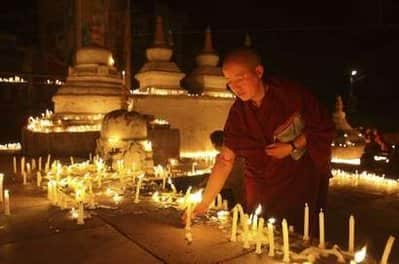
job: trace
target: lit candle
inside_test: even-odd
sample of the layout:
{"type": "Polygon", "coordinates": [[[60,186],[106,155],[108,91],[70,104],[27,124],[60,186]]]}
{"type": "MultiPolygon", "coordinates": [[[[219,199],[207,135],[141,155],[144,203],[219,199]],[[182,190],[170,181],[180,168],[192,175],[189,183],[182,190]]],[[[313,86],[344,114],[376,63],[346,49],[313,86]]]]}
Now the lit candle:
{"type": "Polygon", "coordinates": [[[355,235],[355,220],[353,215],[350,215],[349,222],[349,237],[348,246],[348,250],[350,253],[354,253],[355,235]]]}
{"type": "Polygon", "coordinates": [[[142,179],[144,175],[139,175],[138,177],[138,181],[136,185],[136,190],[134,203],[138,203],[139,201],[139,196],[142,180],[142,179]]]}
{"type": "Polygon", "coordinates": [[[256,248],[256,252],[257,254],[261,254],[262,252],[261,246],[262,246],[263,233],[264,221],[263,217],[260,217],[259,219],[258,228],[257,237],[256,248]]]}
{"type": "Polygon", "coordinates": [[[191,225],[192,209],[192,204],[190,201],[187,205],[186,214],[186,219],[185,228],[186,232],[189,231],[191,231],[191,225]]]}
{"type": "Polygon", "coordinates": [[[395,238],[396,237],[390,236],[387,241],[386,244],[381,260],[380,259],[380,264],[387,264],[388,262],[388,260],[395,238]]]}
{"type": "Polygon", "coordinates": [[[25,171],[25,157],[22,157],[20,162],[21,168],[21,173],[25,171]]]}
{"type": "Polygon", "coordinates": [[[236,236],[237,232],[238,216],[238,209],[237,205],[233,208],[233,212],[232,227],[232,231],[230,240],[234,242],[237,240],[236,236]]]}
{"type": "Polygon", "coordinates": [[[262,206],[259,204],[256,209],[253,217],[252,228],[253,231],[257,231],[258,227],[257,229],[258,221],[258,217],[261,213],[262,211],[262,206]]]}
{"type": "Polygon", "coordinates": [[[218,193],[217,198],[217,203],[216,208],[218,209],[222,209],[223,205],[222,204],[222,197],[220,193],[218,193]]]}
{"type": "Polygon", "coordinates": [[[40,156],[38,160],[38,170],[41,171],[42,169],[42,157],[40,156]]]}
{"type": "Polygon", "coordinates": [[[31,166],[29,162],[26,164],[27,170],[27,174],[30,175],[31,173],[31,166]]]}
{"type": "Polygon", "coordinates": [[[9,196],[9,192],[8,190],[4,190],[4,211],[5,215],[10,215],[10,205],[9,196]]]}
{"type": "Polygon", "coordinates": [[[47,173],[50,167],[51,158],[51,154],[48,154],[47,158],[46,167],[46,171],[47,173]]]}
{"type": "Polygon", "coordinates": [[[243,221],[243,239],[244,245],[242,246],[246,249],[250,248],[249,241],[249,232],[248,223],[249,219],[248,218],[248,214],[244,214],[243,221]]]}
{"type": "Polygon", "coordinates": [[[17,174],[17,161],[15,156],[13,156],[13,170],[14,174],[17,174]]]}
{"type": "Polygon", "coordinates": [[[321,208],[319,215],[319,248],[324,249],[325,247],[325,230],[324,217],[324,213],[322,209],[321,208]]]}
{"type": "Polygon", "coordinates": [[[31,160],[32,168],[32,170],[35,170],[36,168],[36,161],[33,157],[31,160]]]}
{"type": "Polygon", "coordinates": [[[36,178],[37,182],[36,180],[37,186],[37,187],[41,187],[41,184],[42,178],[40,170],[38,171],[37,172],[37,180],[36,178]]]}
{"type": "Polygon", "coordinates": [[[24,170],[22,173],[23,179],[23,185],[26,185],[27,183],[27,174],[24,170]]]}
{"type": "Polygon", "coordinates": [[[223,207],[222,205],[223,210],[229,211],[228,210],[228,200],[223,200],[223,207]]]}
{"type": "Polygon", "coordinates": [[[79,202],[78,213],[78,215],[77,224],[82,225],[80,224],[84,224],[84,209],[83,202],[79,202]]]}
{"type": "Polygon", "coordinates": [[[289,242],[288,225],[286,219],[283,219],[282,223],[283,241],[283,261],[285,262],[289,262],[289,242]]]}
{"type": "Polygon", "coordinates": [[[70,161],[72,166],[74,164],[74,160],[73,156],[70,156],[70,161]]]}
{"type": "Polygon", "coordinates": [[[2,173],[0,173],[0,202],[3,202],[3,188],[4,174],[2,173]]]}
{"type": "Polygon", "coordinates": [[[308,239],[309,241],[309,208],[307,203],[305,203],[304,214],[304,231],[303,240],[307,241],[308,239]]]}
{"type": "Polygon", "coordinates": [[[269,247],[269,251],[268,256],[273,257],[274,255],[274,230],[273,226],[274,220],[275,219],[271,218],[268,221],[268,233],[269,247]]]}

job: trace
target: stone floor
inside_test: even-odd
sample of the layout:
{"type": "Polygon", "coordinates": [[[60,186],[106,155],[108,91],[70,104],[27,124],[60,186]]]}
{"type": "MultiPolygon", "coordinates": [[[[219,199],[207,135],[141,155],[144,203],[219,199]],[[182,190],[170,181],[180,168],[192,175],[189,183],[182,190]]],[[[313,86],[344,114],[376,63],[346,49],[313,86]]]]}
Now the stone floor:
{"type": "MultiPolygon", "coordinates": [[[[46,198],[46,193],[31,185],[24,186],[10,177],[11,157],[2,155],[0,159],[1,171],[6,173],[6,186],[11,192],[11,216],[0,215],[0,263],[170,263],[267,263],[265,257],[256,255],[250,250],[243,250],[241,243],[232,243],[228,241],[228,234],[214,226],[193,225],[193,243],[189,244],[184,240],[184,231],[180,222],[180,213],[171,209],[160,209],[154,208],[150,210],[142,205],[135,205],[130,201],[125,201],[119,209],[98,209],[92,212],[92,217],[83,225],[78,225],[71,219],[68,211],[63,211],[50,205],[46,198]]],[[[391,233],[399,240],[399,195],[370,194],[340,188],[331,190],[329,197],[330,205],[326,215],[326,239],[333,243],[337,243],[344,249],[347,245],[347,220],[350,213],[354,213],[356,218],[356,245],[360,247],[367,243],[369,253],[378,260],[382,254],[386,240],[391,233]]],[[[389,263],[399,263],[399,241],[396,239],[389,263]]]]}

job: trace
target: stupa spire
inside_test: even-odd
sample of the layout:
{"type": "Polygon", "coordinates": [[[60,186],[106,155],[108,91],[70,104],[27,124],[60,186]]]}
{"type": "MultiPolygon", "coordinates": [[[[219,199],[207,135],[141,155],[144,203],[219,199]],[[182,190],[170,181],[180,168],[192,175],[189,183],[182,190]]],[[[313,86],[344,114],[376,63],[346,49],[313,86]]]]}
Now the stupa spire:
{"type": "Polygon", "coordinates": [[[203,47],[202,53],[214,53],[215,51],[213,47],[212,38],[212,33],[210,28],[209,25],[206,29],[205,34],[204,45],[204,49],[203,47]]]}
{"type": "Polygon", "coordinates": [[[165,41],[165,37],[163,27],[163,21],[161,16],[157,16],[156,19],[155,27],[154,40],[153,46],[156,47],[167,47],[168,45],[169,44],[165,41]]]}

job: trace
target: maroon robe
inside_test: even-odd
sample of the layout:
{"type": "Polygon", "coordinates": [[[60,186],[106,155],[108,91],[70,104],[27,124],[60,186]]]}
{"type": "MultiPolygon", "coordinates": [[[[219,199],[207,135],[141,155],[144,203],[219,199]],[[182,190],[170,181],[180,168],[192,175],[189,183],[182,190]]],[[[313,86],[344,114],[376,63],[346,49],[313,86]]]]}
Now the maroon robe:
{"type": "Polygon", "coordinates": [[[265,82],[269,88],[262,101],[261,106],[257,107],[250,101],[245,102],[237,98],[230,110],[224,129],[224,144],[239,156],[245,158],[245,179],[247,206],[248,212],[252,212],[258,204],[262,204],[265,217],[274,217],[280,220],[285,217],[289,224],[295,226],[297,230],[303,230],[303,215],[305,202],[309,204],[311,215],[311,220],[313,224],[318,210],[326,207],[326,202],[328,186],[328,180],[331,175],[330,170],[331,143],[334,131],[334,125],[327,111],[320,105],[318,100],[308,91],[295,83],[273,79],[265,82]],[[307,139],[306,152],[299,160],[294,160],[291,156],[281,159],[272,158],[265,153],[265,146],[274,143],[274,134],[283,127],[297,114],[300,114],[305,125],[304,130],[307,139]]]}

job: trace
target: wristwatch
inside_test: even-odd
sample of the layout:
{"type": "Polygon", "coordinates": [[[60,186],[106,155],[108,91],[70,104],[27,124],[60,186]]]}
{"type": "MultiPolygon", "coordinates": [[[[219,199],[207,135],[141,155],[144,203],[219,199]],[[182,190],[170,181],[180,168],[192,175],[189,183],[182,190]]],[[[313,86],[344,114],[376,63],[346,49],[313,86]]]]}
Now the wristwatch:
{"type": "Polygon", "coordinates": [[[297,146],[296,148],[294,141],[289,141],[291,142],[287,142],[292,146],[292,151],[290,152],[293,152],[297,150],[297,146]]]}

